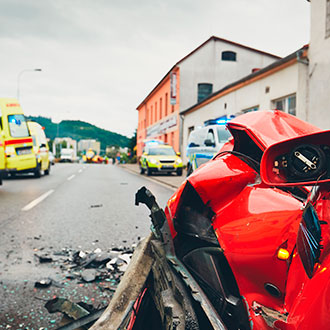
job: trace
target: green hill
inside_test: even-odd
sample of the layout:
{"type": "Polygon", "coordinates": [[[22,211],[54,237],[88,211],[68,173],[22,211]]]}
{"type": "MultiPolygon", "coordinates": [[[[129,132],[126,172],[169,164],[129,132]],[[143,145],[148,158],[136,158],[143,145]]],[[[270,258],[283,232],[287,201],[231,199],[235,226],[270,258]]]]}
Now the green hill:
{"type": "Polygon", "coordinates": [[[123,135],[102,129],[97,127],[93,125],[82,121],[66,120],[62,121],[59,123],[53,123],[51,119],[39,116],[38,117],[32,116],[27,116],[27,119],[35,121],[45,128],[45,132],[46,136],[52,140],[58,137],[70,137],[78,141],[82,139],[95,139],[101,142],[101,149],[105,150],[104,149],[108,146],[116,146],[125,147],[129,145],[130,139],[123,135]]]}

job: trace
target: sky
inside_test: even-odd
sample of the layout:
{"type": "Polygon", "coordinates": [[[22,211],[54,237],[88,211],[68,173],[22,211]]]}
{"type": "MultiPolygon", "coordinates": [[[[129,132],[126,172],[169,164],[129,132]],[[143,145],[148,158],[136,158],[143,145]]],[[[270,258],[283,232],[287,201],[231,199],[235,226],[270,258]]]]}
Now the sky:
{"type": "Polygon", "coordinates": [[[293,52],[309,42],[310,28],[310,4],[305,0],[150,0],[0,0],[0,97],[18,97],[26,115],[38,115],[52,118],[55,123],[61,120],[82,120],[108,130],[131,137],[137,126],[138,113],[136,108],[170,69],[177,62],[213,35],[283,57],[293,52]],[[32,71],[39,68],[43,71],[32,71]]]}

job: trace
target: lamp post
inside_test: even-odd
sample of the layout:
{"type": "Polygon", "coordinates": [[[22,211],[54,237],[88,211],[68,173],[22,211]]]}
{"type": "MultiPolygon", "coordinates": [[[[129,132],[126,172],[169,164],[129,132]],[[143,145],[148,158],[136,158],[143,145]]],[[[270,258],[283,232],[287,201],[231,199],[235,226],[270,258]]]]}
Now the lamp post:
{"type": "Polygon", "coordinates": [[[40,72],[43,70],[39,68],[36,69],[27,69],[23,70],[18,74],[17,79],[17,98],[19,101],[19,89],[20,79],[23,73],[26,72],[32,72],[36,71],[40,72]]]}

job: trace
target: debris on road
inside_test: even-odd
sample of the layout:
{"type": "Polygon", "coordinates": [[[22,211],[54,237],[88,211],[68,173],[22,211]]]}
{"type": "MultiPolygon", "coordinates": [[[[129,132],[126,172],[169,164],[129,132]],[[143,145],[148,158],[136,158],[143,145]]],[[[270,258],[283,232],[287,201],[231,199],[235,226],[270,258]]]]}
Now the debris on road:
{"type": "MultiPolygon", "coordinates": [[[[82,324],[86,327],[97,319],[108,305],[129,263],[136,245],[129,246],[117,246],[107,249],[102,249],[96,246],[89,250],[81,248],[77,249],[66,247],[58,250],[40,246],[33,248],[35,260],[30,262],[37,267],[43,267],[46,274],[32,281],[24,280],[24,287],[19,289],[24,291],[24,295],[35,299],[36,304],[24,312],[20,311],[1,315],[2,311],[0,307],[0,325],[7,325],[13,329],[43,328],[48,329],[74,329],[75,324],[82,324]],[[95,310],[86,308],[89,313],[82,318],[75,320],[64,313],[56,313],[51,316],[46,308],[40,306],[41,301],[45,303],[55,299],[59,302],[65,300],[75,303],[80,302],[79,304],[83,309],[85,304],[91,305],[95,310]],[[62,325],[69,321],[68,325],[62,325]]],[[[3,284],[0,280],[0,294],[13,304],[18,288],[15,282],[3,284]]],[[[99,241],[95,240],[93,245],[99,241]]]]}
{"type": "Polygon", "coordinates": [[[95,280],[97,276],[97,273],[95,269],[87,269],[83,270],[81,274],[81,279],[82,277],[83,281],[87,282],[91,282],[95,280]]]}
{"type": "Polygon", "coordinates": [[[103,204],[97,204],[89,206],[92,208],[96,208],[103,207],[103,204]]]}
{"type": "Polygon", "coordinates": [[[43,278],[45,279],[42,279],[38,281],[36,281],[34,286],[36,287],[34,288],[44,288],[50,286],[52,283],[52,279],[48,278],[43,278]]]}
{"type": "Polygon", "coordinates": [[[40,263],[49,263],[53,261],[52,257],[48,256],[50,255],[45,254],[41,255],[35,254],[35,255],[38,259],[40,263]]]}
{"type": "MultiPolygon", "coordinates": [[[[78,303],[74,303],[66,299],[62,298],[53,298],[55,299],[50,300],[45,304],[45,308],[47,309],[49,313],[53,313],[60,312],[75,320],[87,315],[90,313],[87,309],[83,307],[78,303]]],[[[90,306],[90,310],[94,307],[90,306]]]]}
{"type": "Polygon", "coordinates": [[[65,325],[56,329],[61,330],[66,330],[85,329],[89,329],[98,318],[104,313],[105,307],[99,309],[95,309],[92,305],[82,302],[74,303],[66,299],[59,298],[55,298],[55,299],[48,301],[45,306],[50,313],[54,313],[59,312],[63,313],[65,319],[65,325]]]}

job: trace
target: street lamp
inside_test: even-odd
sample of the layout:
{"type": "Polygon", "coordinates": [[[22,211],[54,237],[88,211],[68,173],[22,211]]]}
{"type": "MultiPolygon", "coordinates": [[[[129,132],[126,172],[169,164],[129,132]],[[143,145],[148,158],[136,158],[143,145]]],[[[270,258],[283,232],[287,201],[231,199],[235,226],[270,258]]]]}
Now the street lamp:
{"type": "Polygon", "coordinates": [[[27,69],[23,70],[18,74],[17,81],[17,98],[19,101],[19,89],[20,79],[21,75],[25,72],[32,72],[37,71],[41,72],[43,70],[39,68],[36,69],[27,69]]]}

